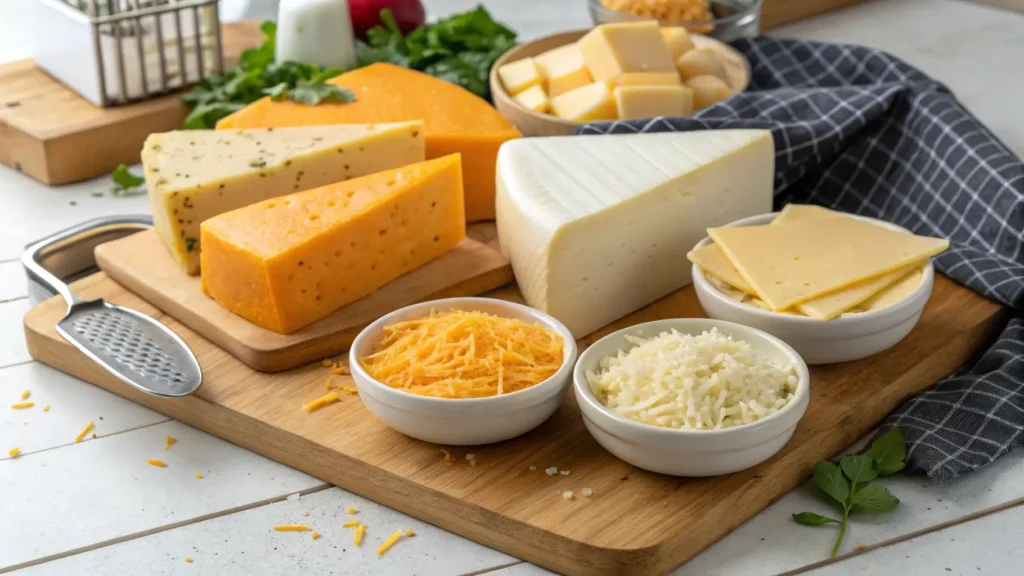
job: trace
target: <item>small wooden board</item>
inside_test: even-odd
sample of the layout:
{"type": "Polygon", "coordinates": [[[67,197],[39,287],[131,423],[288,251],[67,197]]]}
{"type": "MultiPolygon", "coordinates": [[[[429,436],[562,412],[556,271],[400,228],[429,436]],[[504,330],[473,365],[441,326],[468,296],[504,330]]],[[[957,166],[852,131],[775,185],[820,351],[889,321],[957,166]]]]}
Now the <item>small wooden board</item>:
{"type": "MultiPolygon", "coordinates": [[[[105,108],[93,105],[35,66],[31,60],[21,60],[0,65],[0,163],[51,185],[70,183],[110,172],[119,164],[139,163],[143,142],[150,133],[180,129],[188,111],[179,101],[180,92],[134,104],[105,108]]],[[[256,24],[245,22],[224,25],[222,35],[225,66],[233,66],[244,49],[261,44],[263,35],[256,24]]]]}
{"type": "MultiPolygon", "coordinates": [[[[100,273],[75,283],[72,288],[83,298],[104,298],[154,316],[177,332],[195,351],[204,372],[204,384],[195,395],[173,401],[145,395],[107,374],[55,333],[55,324],[65,311],[64,302],[54,298],[30,310],[25,317],[26,340],[33,358],[234,443],[440,527],[559,572],[570,574],[662,574],[687,560],[808,478],[813,462],[830,457],[866,434],[905,399],[923,390],[970,358],[1000,328],[1004,315],[999,306],[942,277],[936,277],[934,293],[916,329],[895,348],[862,361],[813,368],[810,405],[790,442],[775,457],[752,469],[717,478],[685,479],[640,472],[603,450],[586,431],[571,390],[554,416],[535,430],[514,440],[482,447],[450,449],[457,462],[446,466],[438,446],[412,440],[384,426],[365,410],[357,396],[343,395],[342,402],[308,415],[300,407],[323,394],[328,371],[318,363],[279,374],[256,373],[220,349],[100,273]],[[563,489],[580,493],[585,486],[593,489],[593,497],[563,500],[563,489]],[[548,478],[543,470],[553,465],[572,474],[548,478]],[[475,468],[464,462],[466,452],[475,454],[475,468]]],[[[703,316],[692,287],[663,299],[578,342],[581,350],[611,330],[662,318],[703,316]]],[[[507,286],[490,295],[519,301],[516,288],[507,286]]],[[[351,384],[348,376],[334,376],[336,384],[351,384]]]]}
{"type": "Polygon", "coordinates": [[[345,351],[363,328],[384,314],[413,303],[440,298],[477,295],[507,284],[513,277],[510,263],[495,246],[486,242],[495,235],[493,222],[470,226],[470,235],[454,248],[439,258],[393,281],[368,296],[338,310],[327,317],[294,333],[284,335],[262,328],[227,310],[202,292],[199,276],[187,276],[172,259],[153,229],[99,245],[95,251],[97,265],[113,279],[230,353],[253,369],[266,372],[282,371],[345,351]]]}

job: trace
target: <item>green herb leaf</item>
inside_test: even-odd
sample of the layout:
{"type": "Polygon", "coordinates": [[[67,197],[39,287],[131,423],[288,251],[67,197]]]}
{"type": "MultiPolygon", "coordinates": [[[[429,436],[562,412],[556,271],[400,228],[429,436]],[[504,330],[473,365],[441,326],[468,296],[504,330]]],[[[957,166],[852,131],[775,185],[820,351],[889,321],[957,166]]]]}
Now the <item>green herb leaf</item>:
{"type": "Polygon", "coordinates": [[[884,476],[892,474],[904,468],[904,460],[906,456],[906,443],[903,435],[899,428],[893,428],[875,440],[866,454],[874,460],[877,466],[878,474],[884,476]]]}
{"type": "Polygon", "coordinates": [[[840,521],[829,517],[824,516],[811,512],[803,512],[799,513],[792,514],[793,519],[799,524],[808,526],[821,525],[829,523],[835,523],[839,525],[840,521]]]}
{"type": "Polygon", "coordinates": [[[814,466],[813,477],[815,483],[822,491],[833,499],[837,503],[844,506],[850,494],[850,487],[847,480],[838,466],[827,461],[820,461],[814,466]]]}
{"type": "Polygon", "coordinates": [[[146,193],[145,182],[144,177],[136,176],[130,172],[125,164],[119,164],[112,173],[112,178],[113,184],[110,191],[113,196],[129,196],[140,195],[146,193]]]}
{"type": "Polygon", "coordinates": [[[864,455],[846,455],[840,461],[840,467],[847,478],[851,481],[851,485],[865,484],[877,477],[875,462],[870,456],[864,455]]]}
{"type": "Polygon", "coordinates": [[[899,499],[894,496],[887,488],[879,484],[873,484],[865,486],[854,494],[852,500],[852,505],[866,511],[882,512],[894,509],[899,503],[899,499]]]}
{"type": "Polygon", "coordinates": [[[348,103],[356,100],[355,94],[350,89],[326,84],[315,84],[304,82],[300,82],[296,87],[288,92],[288,97],[293,101],[308,105],[316,105],[322,102],[337,102],[348,103]]]}
{"type": "Polygon", "coordinates": [[[287,97],[289,87],[286,82],[282,82],[263,90],[264,94],[269,95],[273,101],[280,101],[287,97]]]}

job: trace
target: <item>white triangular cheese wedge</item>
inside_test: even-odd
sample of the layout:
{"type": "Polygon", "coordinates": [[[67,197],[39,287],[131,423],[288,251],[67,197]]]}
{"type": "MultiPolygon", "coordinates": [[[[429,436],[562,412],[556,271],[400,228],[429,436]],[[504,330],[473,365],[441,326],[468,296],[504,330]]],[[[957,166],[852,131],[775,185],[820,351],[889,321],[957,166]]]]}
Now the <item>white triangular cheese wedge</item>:
{"type": "Polygon", "coordinates": [[[267,199],[425,160],[424,133],[422,121],[389,124],[341,125],[241,130],[188,130],[151,134],[145,142],[142,157],[155,226],[159,236],[177,262],[190,274],[199,272],[200,224],[213,216],[267,199]]]}
{"type": "Polygon", "coordinates": [[[498,160],[497,225],[501,246],[512,262],[518,285],[527,303],[560,319],[577,338],[588,334],[688,284],[691,279],[685,253],[705,235],[705,229],[771,210],[775,149],[769,132],[754,130],[723,130],[701,132],[531,138],[510,141],[502,146],[498,160]]]}

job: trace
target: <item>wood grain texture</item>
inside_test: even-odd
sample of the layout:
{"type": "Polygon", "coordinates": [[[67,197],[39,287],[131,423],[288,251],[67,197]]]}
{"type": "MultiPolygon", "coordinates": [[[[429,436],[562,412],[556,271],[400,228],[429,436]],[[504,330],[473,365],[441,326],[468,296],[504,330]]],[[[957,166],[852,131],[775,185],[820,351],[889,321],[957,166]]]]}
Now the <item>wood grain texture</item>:
{"type": "MultiPolygon", "coordinates": [[[[581,123],[560,118],[551,114],[540,113],[524,108],[505,90],[497,72],[502,66],[522,59],[539,55],[550,50],[575,42],[587,33],[586,29],[552,35],[518,46],[508,51],[496,61],[490,72],[489,82],[495,107],[525,136],[532,137],[573,135],[581,123]]],[[[716,39],[695,34],[691,36],[697,48],[712,49],[725,65],[730,87],[736,92],[741,92],[749,85],[751,74],[749,63],[741,53],[730,46],[716,39]]]]}
{"type": "Polygon", "coordinates": [[[493,222],[471,225],[472,234],[441,257],[391,282],[368,296],[338,310],[325,318],[294,333],[283,335],[258,326],[224,308],[203,293],[198,276],[187,276],[174,262],[154,230],[148,230],[97,246],[95,252],[97,265],[113,279],[230,353],[253,369],[265,372],[282,371],[345,351],[363,328],[384,314],[413,303],[441,298],[478,295],[508,283],[513,277],[510,263],[496,247],[486,243],[495,235],[493,222]]]}
{"type": "MultiPolygon", "coordinates": [[[[409,439],[383,426],[364,409],[357,397],[345,395],[340,403],[308,415],[299,406],[321,395],[327,372],[319,363],[273,375],[256,372],[100,273],[77,282],[73,288],[84,298],[102,297],[156,317],[182,336],[196,353],[204,370],[204,385],[194,396],[174,401],[143,395],[97,368],[57,335],[53,326],[66,310],[61,300],[50,300],[31,310],[24,318],[28,348],[36,359],[237,444],[433,524],[559,572],[571,574],[662,574],[683,562],[807,479],[812,462],[832,456],[864,435],[898,405],[952,371],[989,340],[1004,319],[1003,309],[942,277],[936,279],[933,295],[916,329],[896,348],[859,362],[812,368],[811,403],[793,438],[779,454],[753,469],[718,478],[684,479],[645,473],[608,455],[586,432],[571,392],[552,418],[535,430],[510,442],[453,451],[458,463],[446,466],[437,446],[409,439]],[[593,498],[562,499],[562,490],[581,491],[585,486],[594,490],[593,498]],[[542,470],[550,466],[572,471],[570,476],[547,477],[542,470]],[[462,460],[466,452],[475,453],[477,464],[472,468],[462,460]]],[[[661,318],[702,316],[693,288],[685,288],[578,342],[581,350],[601,336],[622,327],[661,318]]],[[[496,297],[520,301],[518,291],[511,284],[490,294],[496,297]]],[[[336,383],[348,383],[348,377],[333,377],[336,383]]]]}
{"type": "Polygon", "coordinates": [[[863,2],[865,0],[765,0],[762,8],[761,23],[761,30],[766,30],[829,12],[852,6],[863,2]]]}
{"type": "MultiPolygon", "coordinates": [[[[0,162],[52,186],[77,181],[111,172],[119,163],[131,164],[139,162],[143,141],[151,133],[179,129],[188,111],[179,101],[180,92],[134,104],[107,108],[98,107],[82,98],[35,66],[30,59],[0,65],[0,162]]],[[[262,43],[262,34],[255,23],[225,24],[223,31],[225,66],[235,65],[242,50],[262,43]]]]}

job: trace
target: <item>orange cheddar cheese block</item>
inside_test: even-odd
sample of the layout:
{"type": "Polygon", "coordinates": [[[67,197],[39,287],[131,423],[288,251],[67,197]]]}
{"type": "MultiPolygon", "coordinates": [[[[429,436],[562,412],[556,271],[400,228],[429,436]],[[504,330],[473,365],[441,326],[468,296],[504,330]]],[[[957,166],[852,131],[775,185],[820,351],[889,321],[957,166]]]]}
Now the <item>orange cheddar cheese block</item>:
{"type": "Polygon", "coordinates": [[[503,142],[522,136],[514,126],[484,100],[456,85],[423,73],[384,63],[377,63],[340,75],[328,83],[350,88],[358,100],[349,104],[333,102],[310,106],[289,101],[274,102],[268,97],[255,102],[218,122],[217,129],[259,128],[352,123],[376,123],[421,120],[425,123],[426,157],[430,159],[456,153],[462,155],[466,216],[468,222],[494,219],[495,168],[498,150],[503,142]]]}
{"type": "Polygon", "coordinates": [[[227,309],[264,328],[287,335],[326,316],[341,307],[363,297],[396,278],[423,265],[457,245],[466,235],[460,155],[451,155],[261,202],[216,216],[201,224],[202,290],[227,309]]]}

